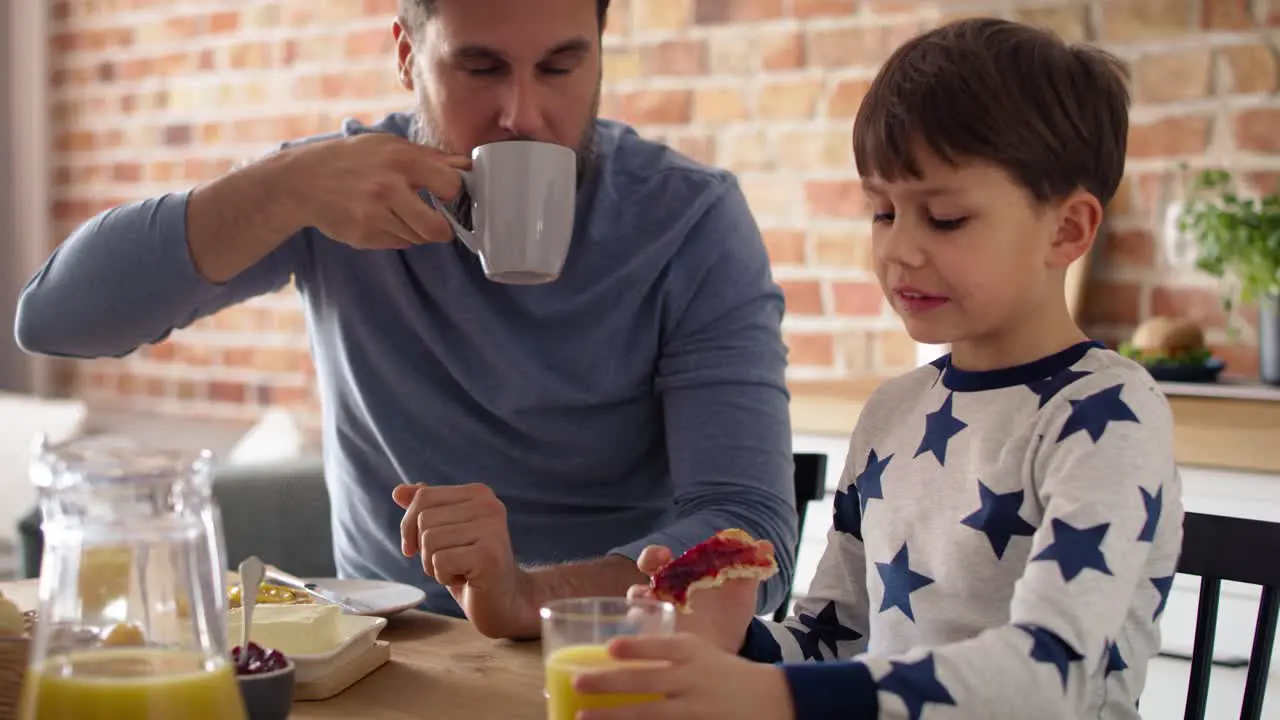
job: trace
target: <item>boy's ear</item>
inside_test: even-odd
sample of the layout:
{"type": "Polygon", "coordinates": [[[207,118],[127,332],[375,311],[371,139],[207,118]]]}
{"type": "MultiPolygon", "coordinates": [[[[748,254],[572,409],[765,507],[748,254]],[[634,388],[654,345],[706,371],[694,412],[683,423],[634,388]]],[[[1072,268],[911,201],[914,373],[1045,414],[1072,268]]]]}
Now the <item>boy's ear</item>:
{"type": "Polygon", "coordinates": [[[1052,244],[1046,261],[1048,266],[1055,269],[1064,269],[1077,259],[1088,253],[1094,243],[1103,218],[1103,208],[1095,196],[1085,190],[1077,190],[1063,201],[1058,212],[1058,226],[1056,236],[1052,244]]]}

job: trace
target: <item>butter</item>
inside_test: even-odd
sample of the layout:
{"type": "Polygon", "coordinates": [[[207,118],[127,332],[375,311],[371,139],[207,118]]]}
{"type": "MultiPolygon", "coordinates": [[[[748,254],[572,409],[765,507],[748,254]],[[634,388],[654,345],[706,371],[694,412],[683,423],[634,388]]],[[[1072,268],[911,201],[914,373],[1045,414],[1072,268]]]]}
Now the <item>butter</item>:
{"type": "MultiPolygon", "coordinates": [[[[255,605],[249,639],[265,649],[276,649],[287,656],[324,654],[337,648],[342,642],[340,627],[340,610],[337,606],[312,604],[308,605],[255,605]]],[[[234,607],[229,613],[228,631],[232,646],[239,644],[243,619],[243,609],[234,607]]]]}

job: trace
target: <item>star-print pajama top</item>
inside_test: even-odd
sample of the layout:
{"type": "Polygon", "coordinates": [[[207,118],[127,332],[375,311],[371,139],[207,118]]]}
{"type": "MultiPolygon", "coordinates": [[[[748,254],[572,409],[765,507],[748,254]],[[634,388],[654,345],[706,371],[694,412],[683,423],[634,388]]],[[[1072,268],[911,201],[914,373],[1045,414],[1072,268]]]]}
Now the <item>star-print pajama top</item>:
{"type": "Polygon", "coordinates": [[[753,620],[741,654],[762,662],[783,662],[799,719],[979,719],[1135,718],[1148,660],[1160,647],[1159,621],[1173,579],[1182,535],[1181,484],[1172,455],[1172,412],[1145,369],[1096,343],[1083,343],[1049,357],[1013,368],[980,373],[950,367],[947,357],[887,382],[870,398],[854,430],[825,551],[812,585],[792,616],[782,624],[753,620]]]}

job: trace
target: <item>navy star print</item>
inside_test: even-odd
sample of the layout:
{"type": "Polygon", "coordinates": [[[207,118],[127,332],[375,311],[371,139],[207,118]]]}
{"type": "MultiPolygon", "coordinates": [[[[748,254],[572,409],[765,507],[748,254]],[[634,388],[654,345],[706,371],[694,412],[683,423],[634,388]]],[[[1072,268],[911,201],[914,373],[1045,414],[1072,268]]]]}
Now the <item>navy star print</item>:
{"type": "Polygon", "coordinates": [[[1064,694],[1066,690],[1070,663],[1083,659],[1082,655],[1078,653],[1060,637],[1051,631],[1039,626],[1021,624],[1017,626],[1031,636],[1033,642],[1029,657],[1038,662],[1054,665],[1061,677],[1064,694]]]}
{"type": "Polygon", "coordinates": [[[1164,610],[1167,602],[1174,578],[1174,574],[1169,576],[1149,579],[1159,594],[1159,601],[1152,617],[1153,622],[1157,620],[1164,610]]]}
{"type": "Polygon", "coordinates": [[[939,410],[926,414],[926,428],[920,444],[913,457],[918,457],[926,452],[932,452],[940,465],[945,465],[946,454],[949,440],[962,430],[967,427],[966,423],[956,418],[953,413],[953,403],[954,393],[949,393],[939,410]]]}
{"type": "Polygon", "coordinates": [[[1117,384],[1082,399],[1070,401],[1072,410],[1062,429],[1057,441],[1061,442],[1076,432],[1086,431],[1095,444],[1100,440],[1109,424],[1115,422],[1139,422],[1137,417],[1126,403],[1120,397],[1123,384],[1117,384]]]}
{"type": "Polygon", "coordinates": [[[1105,670],[1105,676],[1109,676],[1115,672],[1121,672],[1129,667],[1119,652],[1118,645],[1114,640],[1108,644],[1107,664],[1105,670]]]}
{"type": "Polygon", "coordinates": [[[836,531],[851,535],[859,540],[863,540],[862,531],[862,522],[860,504],[857,489],[852,486],[837,492],[834,501],[834,515],[833,524],[836,531]]]}
{"type": "Polygon", "coordinates": [[[948,690],[938,679],[933,655],[929,654],[922,659],[913,663],[891,661],[891,670],[878,683],[879,690],[897,695],[906,707],[910,720],[919,720],[927,703],[956,706],[955,700],[948,690]]]}
{"type": "Polygon", "coordinates": [[[907,618],[914,622],[914,616],[910,601],[910,594],[933,583],[933,579],[910,569],[907,543],[904,543],[890,563],[875,563],[884,587],[880,613],[895,607],[902,611],[907,618]]]}
{"type": "Polygon", "coordinates": [[[1083,529],[1079,529],[1058,518],[1054,518],[1051,523],[1054,541],[1033,558],[1033,561],[1050,560],[1057,562],[1064,581],[1070,582],[1084,570],[1091,568],[1106,575],[1112,575],[1100,546],[1111,524],[1105,523],[1083,529]]]}
{"type": "Polygon", "coordinates": [[[1011,538],[1015,536],[1032,536],[1036,528],[1024,520],[1019,514],[1025,492],[1020,490],[1004,494],[997,494],[979,480],[980,508],[961,520],[962,524],[986,534],[996,558],[1001,560],[1011,538]]]}
{"type": "Polygon", "coordinates": [[[861,513],[865,515],[869,499],[883,499],[882,486],[882,475],[893,457],[893,453],[879,460],[874,449],[869,452],[867,463],[863,471],[856,476],[855,483],[861,506],[861,513]]]}
{"type": "Polygon", "coordinates": [[[1153,496],[1145,488],[1139,487],[1145,507],[1146,517],[1144,525],[1137,538],[1138,542],[1153,542],[1162,509],[1162,502],[1163,486],[1161,486],[1153,496]]]}
{"type": "Polygon", "coordinates": [[[855,641],[861,639],[862,635],[853,629],[843,626],[838,617],[835,602],[828,602],[816,618],[802,614],[799,618],[800,622],[808,629],[808,634],[817,642],[823,643],[830,649],[832,657],[838,656],[838,641],[855,641]]]}
{"type": "MultiPolygon", "coordinates": [[[[810,632],[788,625],[785,627],[791,633],[803,655],[804,660],[822,661],[822,658],[817,638],[810,632]]],[[[802,615],[799,619],[803,622],[806,617],[802,615]]]]}
{"type": "Polygon", "coordinates": [[[1089,372],[1076,371],[1069,368],[1050,377],[1027,383],[1027,387],[1039,397],[1039,407],[1043,408],[1056,394],[1066,387],[1080,379],[1089,375],[1089,372]]]}

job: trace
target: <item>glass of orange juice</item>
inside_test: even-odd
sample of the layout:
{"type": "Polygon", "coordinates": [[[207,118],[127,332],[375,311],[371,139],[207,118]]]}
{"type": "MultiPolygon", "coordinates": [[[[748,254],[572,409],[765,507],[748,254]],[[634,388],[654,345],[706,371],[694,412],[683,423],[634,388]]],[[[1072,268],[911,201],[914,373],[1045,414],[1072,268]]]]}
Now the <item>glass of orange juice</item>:
{"type": "Polygon", "coordinates": [[[606,645],[616,637],[647,635],[672,635],[675,630],[676,610],[672,604],[655,600],[605,597],[568,599],[551,602],[541,609],[548,720],[575,720],[578,711],[650,702],[661,698],[656,696],[615,694],[583,695],[573,689],[573,680],[580,675],[619,667],[625,663],[609,656],[606,645]]]}

